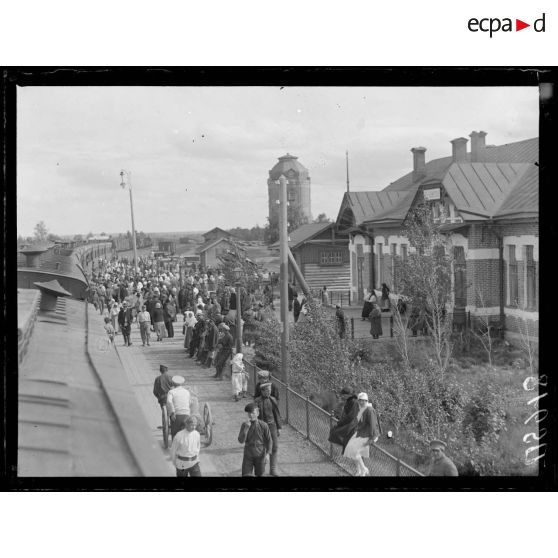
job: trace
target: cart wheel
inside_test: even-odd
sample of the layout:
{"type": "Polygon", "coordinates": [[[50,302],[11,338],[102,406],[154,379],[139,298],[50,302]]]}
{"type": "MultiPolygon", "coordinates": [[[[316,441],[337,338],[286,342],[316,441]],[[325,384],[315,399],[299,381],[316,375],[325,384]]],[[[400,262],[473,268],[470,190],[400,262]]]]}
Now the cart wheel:
{"type": "Polygon", "coordinates": [[[162,406],[162,421],[163,441],[164,447],[167,448],[169,447],[169,421],[166,406],[162,406]]]}
{"type": "Polygon", "coordinates": [[[213,423],[211,411],[209,404],[205,402],[203,412],[204,427],[205,445],[207,446],[211,445],[212,441],[213,433],[213,428],[212,430],[213,423]]]}

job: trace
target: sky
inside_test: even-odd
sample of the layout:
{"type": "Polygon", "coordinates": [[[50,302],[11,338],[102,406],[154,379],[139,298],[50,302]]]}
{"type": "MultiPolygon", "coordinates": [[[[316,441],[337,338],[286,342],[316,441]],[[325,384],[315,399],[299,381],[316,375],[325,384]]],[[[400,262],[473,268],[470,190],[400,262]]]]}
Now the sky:
{"type": "Polygon", "coordinates": [[[206,231],[218,226],[222,228],[264,226],[267,221],[267,174],[280,157],[290,152],[308,169],[311,179],[311,208],[314,219],[320,212],[335,220],[346,188],[345,151],[349,152],[350,187],[352,191],[380,190],[412,169],[411,147],[426,146],[426,160],[452,155],[450,140],[484,129],[487,144],[499,145],[538,136],[538,91],[536,87],[406,88],[366,87],[19,87],[17,93],[17,234],[30,237],[37,222],[44,221],[49,232],[59,235],[117,233],[131,230],[129,193],[120,187],[120,170],[130,171],[136,232],[206,231]]]}

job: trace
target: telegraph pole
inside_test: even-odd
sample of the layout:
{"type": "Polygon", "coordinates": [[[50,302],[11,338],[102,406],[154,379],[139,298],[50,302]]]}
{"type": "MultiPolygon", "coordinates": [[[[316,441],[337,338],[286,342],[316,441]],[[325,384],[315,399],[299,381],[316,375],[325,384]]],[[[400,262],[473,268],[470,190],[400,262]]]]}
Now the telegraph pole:
{"type": "MultiPolygon", "coordinates": [[[[288,245],[287,218],[287,180],[282,174],[279,179],[280,185],[279,229],[280,247],[280,300],[282,331],[281,358],[283,381],[289,386],[288,353],[289,329],[288,298],[288,253],[289,249],[288,245]]],[[[287,418],[288,416],[288,404],[287,406],[287,418]]]]}

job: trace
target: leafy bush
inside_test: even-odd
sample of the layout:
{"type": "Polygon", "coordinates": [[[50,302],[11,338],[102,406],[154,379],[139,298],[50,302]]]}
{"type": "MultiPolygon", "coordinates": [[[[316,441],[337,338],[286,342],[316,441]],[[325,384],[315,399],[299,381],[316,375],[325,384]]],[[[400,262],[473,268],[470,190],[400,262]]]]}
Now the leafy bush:
{"type": "MultiPolygon", "coordinates": [[[[428,453],[428,442],[435,437],[448,442],[448,452],[462,475],[524,474],[525,470],[517,447],[522,444],[521,436],[512,440],[506,431],[506,398],[498,391],[507,382],[515,383],[504,370],[498,385],[496,371],[491,372],[494,380],[482,377],[487,373],[484,367],[478,365],[480,359],[469,358],[464,355],[451,362],[451,367],[442,373],[438,362],[429,355],[427,347],[414,343],[411,364],[392,358],[384,346],[338,338],[335,318],[318,304],[311,302],[309,314],[292,327],[289,345],[290,384],[306,396],[326,390],[338,391],[342,386],[349,385],[357,391],[366,391],[380,414],[384,431],[393,430],[394,436],[389,451],[396,452],[404,460],[423,469],[428,453]],[[458,362],[462,367],[468,359],[470,366],[467,371],[459,370],[458,362]]],[[[271,312],[266,320],[258,325],[256,351],[259,361],[272,370],[280,368],[281,325],[271,312]]],[[[484,355],[480,349],[477,356],[484,355]]]]}
{"type": "Polygon", "coordinates": [[[496,439],[505,426],[506,418],[502,397],[497,393],[494,386],[488,379],[484,379],[479,384],[476,392],[469,400],[464,410],[463,426],[464,430],[470,429],[473,436],[477,443],[480,444],[485,440],[492,439],[496,439]]]}

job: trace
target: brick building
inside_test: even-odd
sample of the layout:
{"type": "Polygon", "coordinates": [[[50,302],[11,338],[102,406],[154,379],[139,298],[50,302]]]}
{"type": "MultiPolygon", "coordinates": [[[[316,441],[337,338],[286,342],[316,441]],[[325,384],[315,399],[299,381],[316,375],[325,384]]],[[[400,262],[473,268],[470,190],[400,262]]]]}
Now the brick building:
{"type": "Polygon", "coordinates": [[[454,261],[453,306],[450,310],[457,313],[470,311],[472,316],[487,315],[491,321],[501,324],[508,336],[513,337],[527,330],[531,337],[538,337],[539,212],[538,207],[538,138],[497,146],[485,145],[486,132],[471,132],[471,152],[467,151],[467,138],[452,139],[452,155],[426,162],[424,146],[413,148],[413,170],[378,192],[351,192],[344,195],[337,221],[338,230],[348,232],[351,264],[351,290],[354,297],[361,300],[364,291],[385,282],[397,292],[397,261],[405,258],[411,249],[404,231],[404,222],[412,207],[422,201],[426,201],[451,241],[454,261]]]}

